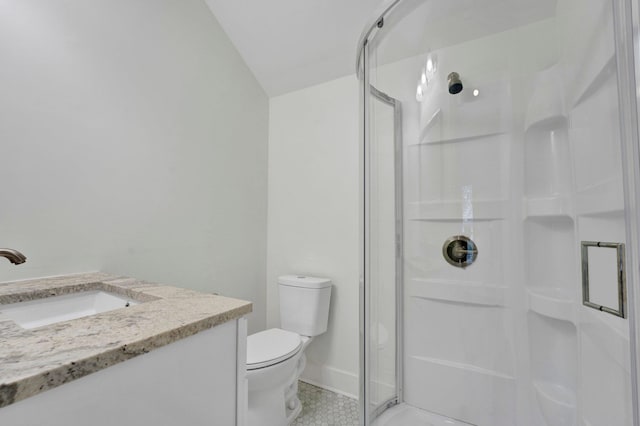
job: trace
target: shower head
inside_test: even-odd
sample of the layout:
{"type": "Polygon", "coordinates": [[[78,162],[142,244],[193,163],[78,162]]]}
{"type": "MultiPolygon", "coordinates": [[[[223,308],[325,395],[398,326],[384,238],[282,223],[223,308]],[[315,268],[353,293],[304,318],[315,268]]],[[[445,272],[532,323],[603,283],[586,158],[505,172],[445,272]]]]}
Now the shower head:
{"type": "Polygon", "coordinates": [[[463,85],[459,75],[457,72],[451,72],[448,76],[448,89],[450,94],[454,95],[460,93],[463,89],[463,85]]]}

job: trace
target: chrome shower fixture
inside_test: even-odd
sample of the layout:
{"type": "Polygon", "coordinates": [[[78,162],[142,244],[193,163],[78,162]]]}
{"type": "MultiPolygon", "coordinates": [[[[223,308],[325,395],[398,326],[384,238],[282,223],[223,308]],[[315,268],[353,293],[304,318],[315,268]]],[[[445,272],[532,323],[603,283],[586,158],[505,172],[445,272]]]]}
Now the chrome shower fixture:
{"type": "Polygon", "coordinates": [[[447,239],[443,245],[442,250],[443,255],[446,261],[453,266],[465,268],[474,263],[478,255],[478,249],[475,243],[468,237],[461,235],[457,235],[447,239]]]}
{"type": "Polygon", "coordinates": [[[452,72],[447,76],[448,82],[448,89],[450,94],[454,95],[460,93],[463,89],[463,85],[459,75],[457,72],[452,72]]]}

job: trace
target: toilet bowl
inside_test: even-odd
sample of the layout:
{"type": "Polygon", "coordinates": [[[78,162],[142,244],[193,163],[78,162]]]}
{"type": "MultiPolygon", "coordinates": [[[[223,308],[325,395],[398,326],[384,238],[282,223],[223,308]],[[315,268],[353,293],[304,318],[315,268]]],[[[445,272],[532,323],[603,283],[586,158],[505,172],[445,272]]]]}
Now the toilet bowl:
{"type": "Polygon", "coordinates": [[[247,364],[248,403],[247,426],[286,426],[296,418],[303,408],[297,395],[299,378],[306,364],[305,350],[316,336],[325,332],[327,327],[329,302],[331,289],[331,281],[327,279],[302,276],[284,276],[278,278],[280,297],[281,328],[274,328],[256,333],[247,338],[247,364]]]}
{"type": "Polygon", "coordinates": [[[249,425],[271,425],[276,426],[290,424],[301,411],[301,405],[297,395],[297,381],[307,362],[303,351],[312,339],[282,329],[271,329],[249,336],[247,346],[247,375],[249,398],[249,409],[247,419],[249,425]]]}

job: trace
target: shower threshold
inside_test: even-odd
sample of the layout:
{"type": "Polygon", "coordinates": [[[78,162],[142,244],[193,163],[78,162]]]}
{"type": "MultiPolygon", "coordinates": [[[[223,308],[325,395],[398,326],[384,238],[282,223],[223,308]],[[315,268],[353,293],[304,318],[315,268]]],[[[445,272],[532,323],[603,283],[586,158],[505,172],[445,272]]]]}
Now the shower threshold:
{"type": "Polygon", "coordinates": [[[420,409],[406,404],[400,404],[387,410],[371,424],[374,426],[474,426],[473,424],[460,421],[426,411],[420,409]]]}

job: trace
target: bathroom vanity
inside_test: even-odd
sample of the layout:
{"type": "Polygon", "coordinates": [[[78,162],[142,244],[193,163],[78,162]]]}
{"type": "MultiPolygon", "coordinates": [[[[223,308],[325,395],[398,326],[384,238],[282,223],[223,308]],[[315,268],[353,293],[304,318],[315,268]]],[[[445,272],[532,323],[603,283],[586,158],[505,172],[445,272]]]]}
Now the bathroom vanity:
{"type": "Polygon", "coordinates": [[[251,303],[235,299],[100,273],[93,273],[0,284],[0,425],[23,426],[121,426],[230,425],[243,424],[246,407],[245,364],[246,344],[246,314],[251,313],[251,303]]]}

